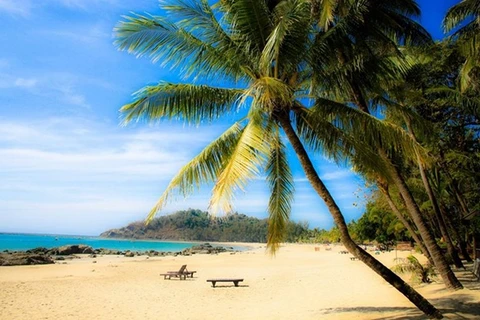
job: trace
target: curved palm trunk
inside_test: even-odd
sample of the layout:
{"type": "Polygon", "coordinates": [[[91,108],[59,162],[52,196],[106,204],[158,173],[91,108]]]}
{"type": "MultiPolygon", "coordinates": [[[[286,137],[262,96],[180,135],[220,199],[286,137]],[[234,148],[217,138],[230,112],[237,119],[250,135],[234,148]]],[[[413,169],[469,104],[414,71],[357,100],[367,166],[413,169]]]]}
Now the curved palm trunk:
{"type": "Polygon", "coordinates": [[[377,181],[377,185],[379,189],[385,197],[390,207],[396,216],[399,220],[407,229],[417,245],[419,246],[422,252],[428,259],[431,265],[434,265],[433,261],[431,257],[420,236],[417,234],[415,229],[411,222],[405,218],[396,205],[390,195],[388,189],[388,185],[377,181]]]}
{"type": "Polygon", "coordinates": [[[429,182],[424,168],[420,161],[418,161],[418,165],[423,183],[433,207],[438,223],[439,228],[447,246],[447,251],[451,257],[454,263],[457,268],[464,268],[464,266],[458,255],[456,248],[454,246],[447,228],[444,217],[444,213],[440,208],[437,201],[429,182]]]}
{"type": "MultiPolygon", "coordinates": [[[[446,244],[448,253],[452,259],[454,263],[457,268],[465,268],[463,264],[458,255],[458,253],[452,241],[445,222],[444,213],[439,206],[438,202],[427,176],[426,169],[422,163],[420,155],[417,154],[417,162],[419,170],[423,184],[433,208],[438,224],[438,226],[446,244]]],[[[416,137],[413,131],[409,120],[406,119],[407,128],[411,137],[416,141],[417,141],[416,137]]]]}
{"type": "MultiPolygon", "coordinates": [[[[392,178],[400,193],[404,200],[406,207],[410,214],[428,250],[436,268],[443,280],[447,289],[457,290],[464,288],[458,280],[448,264],[439,247],[431,231],[427,226],[426,222],[419,209],[417,204],[404,180],[399,171],[394,165],[382,147],[378,147],[378,151],[380,156],[390,168],[392,178]]],[[[351,86],[353,96],[355,104],[365,113],[370,114],[366,101],[359,87],[352,81],[351,86]]]]}
{"type": "MultiPolygon", "coordinates": [[[[447,288],[453,290],[462,289],[463,287],[451,269],[447,262],[430,229],[428,228],[426,223],[419,208],[403,178],[395,167],[390,166],[391,175],[393,180],[402,196],[414,222],[418,229],[433,260],[438,272],[442,278],[447,288]]],[[[385,161],[389,161],[387,156],[381,149],[380,155],[385,161]]]]}
{"type": "Polygon", "coordinates": [[[352,254],[368,266],[399,291],[423,312],[430,317],[439,319],[443,318],[440,312],[422,296],[405,282],[398,276],[357,245],[350,237],[343,215],[329,192],[319,177],[306,151],[297,135],[293,129],[290,122],[289,116],[286,113],[278,116],[279,122],[295,151],[305,173],[307,178],[319,196],[323,199],[329,210],[340,232],[342,242],[348,250],[352,254]]]}
{"type": "MultiPolygon", "coordinates": [[[[452,231],[452,235],[457,242],[460,249],[460,252],[465,260],[468,262],[473,262],[467,250],[466,242],[465,241],[460,234],[459,229],[458,231],[458,226],[456,227],[452,221],[451,217],[447,216],[449,215],[443,215],[446,219],[446,223],[448,228],[452,231]]],[[[440,209],[442,212],[446,212],[446,208],[441,202],[440,204],[440,209]]],[[[455,215],[458,216],[458,214],[455,215]]]]}

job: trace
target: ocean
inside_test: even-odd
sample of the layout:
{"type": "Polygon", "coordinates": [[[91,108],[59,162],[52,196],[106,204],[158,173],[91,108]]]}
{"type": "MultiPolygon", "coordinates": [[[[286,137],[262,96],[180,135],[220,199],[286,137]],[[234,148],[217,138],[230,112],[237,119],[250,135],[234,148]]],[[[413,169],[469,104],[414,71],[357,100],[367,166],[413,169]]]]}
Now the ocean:
{"type": "MultiPolygon", "coordinates": [[[[81,244],[93,247],[94,249],[98,249],[102,248],[114,250],[124,251],[128,250],[133,251],[147,251],[152,250],[168,252],[169,251],[176,252],[204,242],[173,242],[149,240],[116,239],[87,236],[58,235],[42,234],[27,234],[5,233],[0,233],[0,252],[5,250],[14,251],[23,251],[39,247],[52,248],[67,245],[77,245],[81,244]]],[[[243,248],[237,247],[233,249],[240,250],[243,248]]]]}

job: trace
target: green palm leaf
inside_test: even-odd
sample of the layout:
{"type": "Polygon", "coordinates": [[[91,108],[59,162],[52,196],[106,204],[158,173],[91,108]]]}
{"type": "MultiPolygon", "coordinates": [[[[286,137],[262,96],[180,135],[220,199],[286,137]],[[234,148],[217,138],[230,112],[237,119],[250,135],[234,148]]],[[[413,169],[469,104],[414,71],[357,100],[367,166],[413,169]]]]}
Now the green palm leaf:
{"type": "Polygon", "coordinates": [[[177,25],[162,17],[156,16],[150,16],[134,15],[129,17],[125,17],[125,21],[120,22],[113,31],[117,34],[115,43],[120,50],[126,50],[131,53],[135,53],[139,57],[146,55],[150,56],[153,62],[161,61],[163,66],[168,65],[172,68],[179,69],[188,78],[194,71],[196,76],[205,76],[211,79],[216,78],[223,78],[240,79],[246,76],[245,70],[240,67],[237,60],[230,59],[231,52],[222,47],[217,48],[190,33],[177,25]]]}
{"type": "Polygon", "coordinates": [[[474,18],[480,16],[480,1],[476,0],[463,0],[448,10],[443,23],[445,31],[448,32],[460,25],[462,22],[468,18],[474,18]]]}
{"type": "Polygon", "coordinates": [[[229,213],[233,210],[231,205],[235,191],[244,191],[246,183],[254,177],[259,174],[261,167],[265,160],[269,150],[268,141],[264,132],[263,119],[262,114],[256,110],[252,109],[249,114],[248,122],[228,156],[224,164],[212,191],[212,195],[209,207],[214,214],[220,210],[225,213],[229,213]]]}
{"type": "Polygon", "coordinates": [[[272,139],[272,143],[268,160],[266,167],[267,175],[267,179],[271,192],[268,208],[269,215],[268,226],[268,232],[267,247],[274,254],[285,237],[287,224],[289,220],[291,209],[291,203],[293,200],[294,187],[293,182],[293,177],[288,164],[285,146],[282,141],[277,127],[276,131],[272,139]]]}
{"type": "Polygon", "coordinates": [[[301,0],[290,0],[282,2],[274,8],[273,28],[262,51],[260,62],[260,68],[264,76],[273,76],[278,77],[280,68],[291,70],[295,70],[298,66],[299,61],[302,61],[307,51],[308,39],[311,30],[310,15],[310,7],[307,1],[301,0]],[[269,71],[273,69],[273,74],[269,71]]]}
{"type": "Polygon", "coordinates": [[[175,191],[179,192],[185,197],[189,195],[202,184],[215,181],[223,169],[228,160],[245,130],[239,122],[237,122],[227,130],[217,139],[211,143],[194,158],[181,169],[171,181],[155,205],[149,213],[146,222],[150,222],[154,217],[168,202],[175,191]]]}
{"type": "Polygon", "coordinates": [[[163,82],[153,86],[148,86],[135,93],[135,101],[122,107],[120,110],[124,116],[124,125],[134,119],[138,120],[143,119],[155,120],[166,119],[182,119],[191,124],[199,124],[203,121],[211,121],[216,119],[225,114],[236,110],[239,105],[241,95],[245,92],[241,90],[235,89],[216,88],[204,85],[176,84],[163,82]]]}

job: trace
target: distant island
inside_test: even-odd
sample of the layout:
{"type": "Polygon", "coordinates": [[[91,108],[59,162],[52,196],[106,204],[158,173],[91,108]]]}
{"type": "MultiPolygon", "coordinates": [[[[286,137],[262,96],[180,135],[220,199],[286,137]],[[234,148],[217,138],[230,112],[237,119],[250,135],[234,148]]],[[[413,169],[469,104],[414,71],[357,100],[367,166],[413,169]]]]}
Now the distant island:
{"type": "MultiPolygon", "coordinates": [[[[109,238],[136,239],[149,239],[182,241],[205,241],[228,242],[256,242],[265,243],[267,238],[267,232],[268,224],[267,219],[260,219],[237,213],[222,217],[214,217],[204,211],[193,209],[179,211],[173,214],[156,218],[146,225],[144,221],[133,222],[126,226],[119,229],[113,229],[104,232],[99,236],[109,238]]],[[[288,231],[285,240],[287,242],[294,242],[298,241],[300,237],[308,232],[308,225],[291,221],[288,226],[288,231]]]]}

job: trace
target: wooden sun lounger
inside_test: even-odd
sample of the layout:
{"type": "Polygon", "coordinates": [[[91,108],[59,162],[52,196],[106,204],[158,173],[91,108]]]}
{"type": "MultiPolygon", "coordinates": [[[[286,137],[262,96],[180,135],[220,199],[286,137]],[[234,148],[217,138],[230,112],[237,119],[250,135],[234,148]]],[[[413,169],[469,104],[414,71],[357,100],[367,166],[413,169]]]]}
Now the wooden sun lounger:
{"type": "Polygon", "coordinates": [[[212,287],[215,287],[216,283],[219,282],[233,282],[235,287],[238,287],[238,283],[243,281],[245,279],[233,278],[222,278],[218,279],[209,279],[205,281],[210,282],[212,283],[212,287]]]}
{"type": "MultiPolygon", "coordinates": [[[[187,278],[188,277],[193,278],[193,274],[197,272],[198,271],[188,271],[186,270],[182,273],[185,274],[187,278]]],[[[178,273],[178,271],[168,271],[167,274],[174,274],[178,273]]],[[[162,275],[164,275],[163,273],[162,275]]]]}
{"type": "Polygon", "coordinates": [[[186,269],[187,265],[182,265],[180,269],[177,271],[168,271],[165,273],[159,275],[164,276],[164,279],[170,279],[173,277],[177,277],[181,280],[185,280],[189,275],[192,279],[193,278],[193,274],[197,272],[195,271],[189,271],[186,269]]]}

